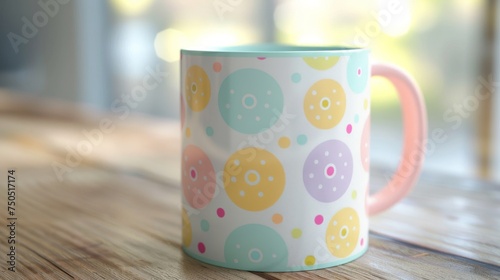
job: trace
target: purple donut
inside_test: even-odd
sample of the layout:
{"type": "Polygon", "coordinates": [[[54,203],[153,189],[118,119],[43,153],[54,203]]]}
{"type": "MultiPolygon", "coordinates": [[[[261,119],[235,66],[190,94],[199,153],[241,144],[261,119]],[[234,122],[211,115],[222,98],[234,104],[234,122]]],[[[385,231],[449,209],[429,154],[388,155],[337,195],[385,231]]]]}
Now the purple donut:
{"type": "Polygon", "coordinates": [[[321,202],[332,202],[340,198],[347,190],[351,182],[353,171],[353,161],[351,152],[349,148],[344,142],[337,140],[328,140],[317,146],[308,156],[304,164],[303,173],[303,179],[306,189],[312,197],[321,202]]]}

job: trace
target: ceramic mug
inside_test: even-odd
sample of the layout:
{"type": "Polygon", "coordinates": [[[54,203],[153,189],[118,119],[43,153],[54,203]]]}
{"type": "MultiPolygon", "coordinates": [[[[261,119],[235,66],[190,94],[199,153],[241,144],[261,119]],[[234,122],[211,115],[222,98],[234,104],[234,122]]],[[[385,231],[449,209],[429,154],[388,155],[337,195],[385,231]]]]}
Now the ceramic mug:
{"type": "Polygon", "coordinates": [[[182,194],[182,249],[191,257],[210,264],[229,268],[253,271],[298,271],[336,266],[353,260],[364,254],[368,247],[369,216],[389,208],[405,196],[417,179],[423,160],[423,146],[427,131],[426,113],[421,93],[413,80],[400,69],[385,64],[370,64],[368,49],[341,47],[307,47],[272,45],[255,45],[207,50],[181,50],[182,194]],[[369,82],[370,76],[383,76],[393,83],[401,100],[404,129],[404,147],[400,164],[396,174],[386,187],[374,195],[369,195],[370,102],[369,82]]]}

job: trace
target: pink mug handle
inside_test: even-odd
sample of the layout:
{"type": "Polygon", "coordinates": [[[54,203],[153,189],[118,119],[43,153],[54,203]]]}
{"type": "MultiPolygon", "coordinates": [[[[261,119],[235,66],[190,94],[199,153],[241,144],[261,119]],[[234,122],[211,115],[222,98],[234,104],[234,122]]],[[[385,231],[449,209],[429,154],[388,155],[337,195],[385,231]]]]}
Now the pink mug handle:
{"type": "Polygon", "coordinates": [[[376,214],[389,208],[406,196],[416,182],[420,173],[424,159],[424,147],[427,136],[427,119],[426,110],[422,95],[414,80],[397,67],[385,64],[374,64],[372,67],[372,76],[381,76],[387,78],[395,87],[398,93],[402,108],[403,123],[404,131],[404,143],[402,157],[395,174],[386,186],[375,194],[370,196],[367,201],[367,207],[369,215],[376,214]]]}

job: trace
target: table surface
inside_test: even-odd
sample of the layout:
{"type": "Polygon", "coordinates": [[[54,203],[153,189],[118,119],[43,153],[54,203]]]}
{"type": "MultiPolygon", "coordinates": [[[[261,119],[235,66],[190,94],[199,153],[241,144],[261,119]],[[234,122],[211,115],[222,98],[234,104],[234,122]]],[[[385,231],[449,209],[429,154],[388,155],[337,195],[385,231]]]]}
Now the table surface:
{"type": "MultiPolygon", "coordinates": [[[[0,94],[0,224],[0,279],[268,279],[500,279],[500,184],[472,179],[425,173],[412,193],[394,208],[370,219],[370,247],[367,253],[356,261],[334,268],[292,273],[259,273],[225,269],[198,262],[185,255],[181,249],[180,188],[180,131],[178,123],[133,116],[123,120],[109,117],[114,127],[87,155],[70,159],[72,165],[59,171],[61,178],[57,177],[54,167],[55,162],[66,163],[72,148],[85,139],[82,130],[91,131],[107,116],[100,114],[79,114],[77,110],[66,110],[44,106],[40,113],[35,105],[16,102],[0,94]],[[15,169],[16,191],[16,272],[7,271],[7,171],[15,169]]],[[[381,186],[388,171],[374,166],[371,175],[372,186],[381,186]]]]}

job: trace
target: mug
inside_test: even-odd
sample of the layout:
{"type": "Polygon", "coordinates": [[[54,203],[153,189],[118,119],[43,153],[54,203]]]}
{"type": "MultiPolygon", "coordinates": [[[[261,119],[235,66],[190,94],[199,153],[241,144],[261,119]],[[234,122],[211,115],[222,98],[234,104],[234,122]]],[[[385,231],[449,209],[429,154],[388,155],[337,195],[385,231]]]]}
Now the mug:
{"type": "Polygon", "coordinates": [[[196,259],[213,265],[242,270],[269,272],[297,271],[324,268],[344,264],[362,256],[368,249],[369,216],[389,208],[405,196],[417,180],[423,161],[423,145],[427,132],[426,112],[420,91],[411,78],[398,68],[383,64],[370,64],[368,49],[344,47],[309,47],[274,45],[252,45],[205,50],[181,50],[182,202],[182,247],[186,254],[196,259]],[[401,101],[404,129],[404,146],[399,167],[387,186],[374,195],[369,194],[370,97],[369,80],[371,76],[383,76],[395,85],[401,101]]]}

